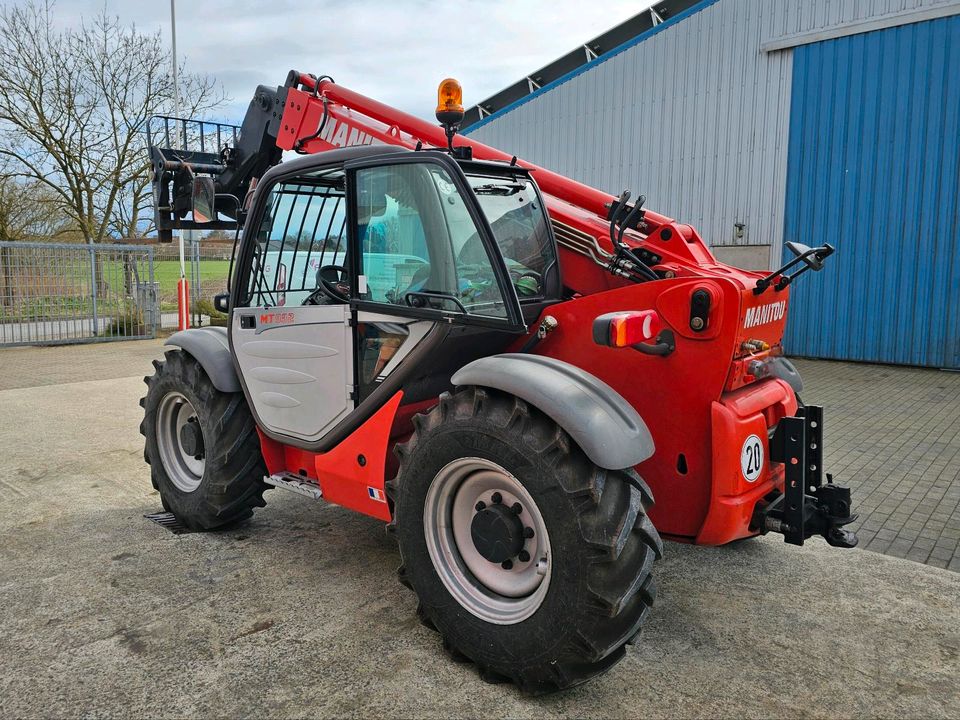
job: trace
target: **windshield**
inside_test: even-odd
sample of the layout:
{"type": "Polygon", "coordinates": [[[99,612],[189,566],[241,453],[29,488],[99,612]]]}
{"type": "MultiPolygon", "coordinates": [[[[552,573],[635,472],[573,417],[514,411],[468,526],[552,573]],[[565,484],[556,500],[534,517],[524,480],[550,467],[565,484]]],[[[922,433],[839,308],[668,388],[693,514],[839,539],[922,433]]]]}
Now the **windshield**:
{"type": "MultiPolygon", "coordinates": [[[[548,230],[546,214],[536,188],[528,178],[515,177],[468,175],[467,178],[492,229],[519,298],[539,296],[543,291],[543,276],[556,259],[548,230]]],[[[461,254],[461,262],[475,262],[480,258],[471,258],[469,254],[483,251],[478,243],[466,243],[461,254]]]]}

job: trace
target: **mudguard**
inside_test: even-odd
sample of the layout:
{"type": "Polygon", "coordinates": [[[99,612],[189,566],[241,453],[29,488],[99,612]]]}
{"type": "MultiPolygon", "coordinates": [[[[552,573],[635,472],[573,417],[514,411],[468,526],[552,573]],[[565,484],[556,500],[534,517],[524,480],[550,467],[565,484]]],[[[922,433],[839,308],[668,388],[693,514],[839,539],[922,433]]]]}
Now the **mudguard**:
{"type": "Polygon", "coordinates": [[[651,434],[637,411],[617,392],[593,375],[568,363],[548,357],[525,354],[502,354],[475,360],[457,371],[452,378],[453,384],[459,386],[482,386],[507,392],[531,404],[560,425],[576,442],[595,465],[606,469],[617,470],[632,467],[652,456],[655,448],[651,434]]]}
{"type": "Polygon", "coordinates": [[[222,392],[238,392],[242,390],[229,346],[226,327],[207,327],[197,328],[176,332],[166,340],[164,344],[178,347],[192,356],[198,361],[217,389],[222,392]]]}

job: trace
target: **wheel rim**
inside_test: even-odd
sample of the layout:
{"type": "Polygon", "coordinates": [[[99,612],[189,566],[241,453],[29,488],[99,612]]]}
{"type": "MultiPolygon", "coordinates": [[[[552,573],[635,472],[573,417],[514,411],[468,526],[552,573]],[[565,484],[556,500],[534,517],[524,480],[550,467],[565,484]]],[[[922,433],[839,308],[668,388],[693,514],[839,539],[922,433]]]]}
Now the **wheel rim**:
{"type": "Polygon", "coordinates": [[[452,461],[437,473],[428,490],[424,511],[425,538],[433,565],[445,586],[461,605],[475,616],[494,624],[515,624],[531,616],[542,603],[549,585],[552,563],[548,534],[541,514],[531,495],[517,479],[500,465],[484,459],[471,457],[452,461]],[[500,529],[517,525],[502,508],[507,508],[518,521],[523,534],[521,551],[515,552],[518,542],[515,534],[504,534],[494,551],[489,544],[477,544],[475,529],[491,527],[482,520],[492,518],[500,529]],[[499,559],[507,554],[511,554],[505,562],[499,559]]]}
{"type": "Polygon", "coordinates": [[[179,392],[170,392],[163,397],[157,410],[157,430],[156,435],[161,462],[169,478],[178,489],[188,494],[199,487],[204,473],[205,463],[201,429],[196,410],[187,398],[179,392]],[[200,440],[191,442],[191,435],[200,440]],[[195,423],[196,428],[186,427],[195,423]]]}

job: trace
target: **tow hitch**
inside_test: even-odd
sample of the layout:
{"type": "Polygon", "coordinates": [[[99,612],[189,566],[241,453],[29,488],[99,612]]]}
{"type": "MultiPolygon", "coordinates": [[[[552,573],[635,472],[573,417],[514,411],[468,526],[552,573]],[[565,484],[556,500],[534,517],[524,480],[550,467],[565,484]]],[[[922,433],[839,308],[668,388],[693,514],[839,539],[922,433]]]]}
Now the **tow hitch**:
{"type": "Polygon", "coordinates": [[[782,418],[770,442],[771,460],[785,465],[784,491],[763,507],[758,506],[754,516],[753,526],[765,533],[771,531],[783,534],[786,543],[802,545],[806,539],[815,535],[822,535],[831,546],[849,548],[856,547],[858,540],[855,534],[843,527],[857,519],[857,515],[851,515],[851,493],[849,488],[834,484],[831,474],[826,474],[826,485],[822,481],[822,451],[823,413],[822,407],[809,405],[799,408],[796,416],[782,418]]]}

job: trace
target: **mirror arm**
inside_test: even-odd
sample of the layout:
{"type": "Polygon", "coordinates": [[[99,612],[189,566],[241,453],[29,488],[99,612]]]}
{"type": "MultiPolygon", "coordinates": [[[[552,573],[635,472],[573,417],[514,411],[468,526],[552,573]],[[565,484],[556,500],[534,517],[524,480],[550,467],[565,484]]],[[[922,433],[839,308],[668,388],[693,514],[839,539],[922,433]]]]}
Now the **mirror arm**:
{"type": "Polygon", "coordinates": [[[774,286],[774,291],[779,292],[787,287],[798,277],[810,269],[810,266],[806,266],[791,275],[782,275],[779,281],[774,286]]]}
{"type": "Polygon", "coordinates": [[[241,207],[241,203],[238,197],[230,193],[215,193],[215,199],[226,199],[231,200],[235,203],[238,213],[239,213],[241,207]]]}
{"type": "Polygon", "coordinates": [[[771,285],[776,278],[781,277],[775,286],[775,291],[780,291],[787,287],[793,280],[812,267],[808,264],[797,272],[789,276],[784,274],[799,263],[803,262],[811,256],[822,262],[827,257],[835,252],[833,246],[826,244],[820,247],[810,249],[791,260],[767,276],[758,280],[752,292],[756,295],[760,295],[771,285]]]}
{"type": "Polygon", "coordinates": [[[757,280],[756,285],[753,291],[755,295],[760,295],[769,287],[778,276],[782,276],[787,271],[802,261],[801,257],[796,257],[764,278],[757,280]]]}
{"type": "Polygon", "coordinates": [[[242,226],[241,217],[245,215],[241,201],[237,196],[230,193],[215,193],[215,204],[214,209],[216,212],[216,203],[220,200],[228,200],[234,203],[236,215],[234,219],[238,223],[238,227],[242,226]]]}

